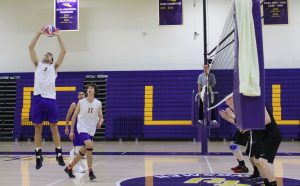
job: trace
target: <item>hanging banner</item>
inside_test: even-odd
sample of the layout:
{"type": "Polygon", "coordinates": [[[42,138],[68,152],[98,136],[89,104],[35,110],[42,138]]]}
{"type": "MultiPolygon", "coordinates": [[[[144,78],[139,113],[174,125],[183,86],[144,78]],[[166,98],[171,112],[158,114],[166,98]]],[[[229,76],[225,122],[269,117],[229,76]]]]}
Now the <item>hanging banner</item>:
{"type": "Polygon", "coordinates": [[[264,18],[264,23],[265,25],[276,24],[288,24],[288,4],[287,0],[266,0],[263,2],[264,18]]]}
{"type": "Polygon", "coordinates": [[[79,29],[79,0],[55,0],[55,25],[59,30],[66,31],[78,31],[79,29]]]}
{"type": "Polygon", "coordinates": [[[162,25],[182,25],[182,0],[159,0],[159,24],[162,25]]]}

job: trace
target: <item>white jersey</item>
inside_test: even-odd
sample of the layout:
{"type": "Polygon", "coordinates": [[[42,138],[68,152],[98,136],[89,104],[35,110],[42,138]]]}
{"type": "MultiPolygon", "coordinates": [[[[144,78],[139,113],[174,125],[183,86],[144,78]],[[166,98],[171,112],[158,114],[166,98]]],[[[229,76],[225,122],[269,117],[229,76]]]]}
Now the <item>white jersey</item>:
{"type": "Polygon", "coordinates": [[[41,97],[45,98],[56,99],[55,80],[56,82],[57,73],[56,71],[53,63],[51,64],[44,63],[39,61],[35,71],[34,78],[34,95],[41,95],[41,97]]]}
{"type": "Polygon", "coordinates": [[[79,113],[77,117],[77,127],[78,133],[83,133],[81,132],[87,133],[91,136],[94,136],[99,119],[98,115],[100,110],[101,110],[102,105],[100,101],[96,99],[94,99],[94,101],[92,103],[88,102],[87,98],[85,98],[81,100],[77,103],[80,105],[80,109],[79,113]]]}

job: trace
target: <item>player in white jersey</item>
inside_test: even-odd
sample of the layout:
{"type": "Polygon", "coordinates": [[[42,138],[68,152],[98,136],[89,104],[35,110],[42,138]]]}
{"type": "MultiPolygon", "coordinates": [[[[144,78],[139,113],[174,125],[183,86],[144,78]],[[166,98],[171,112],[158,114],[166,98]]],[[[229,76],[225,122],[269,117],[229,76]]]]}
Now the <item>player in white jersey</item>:
{"type": "Polygon", "coordinates": [[[93,138],[96,131],[96,128],[100,128],[104,120],[102,112],[102,105],[100,101],[95,98],[96,88],[97,88],[95,84],[86,85],[87,94],[87,98],[80,100],[78,104],[72,117],[71,127],[71,131],[69,137],[74,140],[74,125],[77,117],[77,129],[80,137],[84,143],[79,152],[75,157],[71,163],[64,169],[70,178],[75,178],[75,174],[74,176],[72,168],[80,161],[82,157],[86,155],[88,166],[89,174],[89,178],[91,181],[97,178],[96,177],[93,172],[92,167],[92,160],[93,142],[93,138]]]}
{"type": "Polygon", "coordinates": [[[54,34],[58,39],[61,50],[59,55],[54,64],[54,62],[52,53],[48,52],[46,53],[41,62],[38,58],[34,48],[39,38],[45,32],[41,31],[38,31],[29,46],[29,49],[31,60],[35,67],[36,67],[34,77],[34,95],[32,100],[31,109],[31,115],[32,121],[35,125],[35,132],[34,139],[36,158],[36,169],[41,169],[43,160],[41,147],[42,145],[42,124],[44,121],[48,121],[50,126],[55,146],[56,158],[57,161],[60,166],[64,166],[65,164],[62,156],[62,152],[60,136],[57,125],[58,117],[58,110],[56,102],[56,97],[55,82],[57,74],[57,70],[62,63],[66,53],[66,49],[58,31],[54,34]]]}

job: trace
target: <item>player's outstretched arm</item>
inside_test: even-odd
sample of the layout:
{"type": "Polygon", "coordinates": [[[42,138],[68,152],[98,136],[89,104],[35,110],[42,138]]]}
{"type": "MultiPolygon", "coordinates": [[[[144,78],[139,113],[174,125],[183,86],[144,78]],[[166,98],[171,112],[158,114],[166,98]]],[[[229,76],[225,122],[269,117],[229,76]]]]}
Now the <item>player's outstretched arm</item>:
{"type": "Polygon", "coordinates": [[[61,50],[59,55],[55,63],[55,69],[57,70],[63,62],[64,58],[66,54],[66,49],[63,41],[60,35],[60,32],[58,31],[54,33],[52,33],[56,36],[57,36],[61,50]]]}
{"type": "Polygon", "coordinates": [[[35,51],[35,46],[40,36],[41,35],[45,32],[41,31],[38,31],[35,35],[29,46],[29,50],[32,63],[36,66],[35,67],[39,64],[38,63],[39,60],[35,51]]]}

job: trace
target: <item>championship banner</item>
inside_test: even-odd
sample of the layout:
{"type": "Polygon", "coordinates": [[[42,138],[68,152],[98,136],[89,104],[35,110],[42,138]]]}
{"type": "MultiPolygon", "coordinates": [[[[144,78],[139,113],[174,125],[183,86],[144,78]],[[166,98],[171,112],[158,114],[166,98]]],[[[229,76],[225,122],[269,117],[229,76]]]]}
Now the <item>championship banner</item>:
{"type": "Polygon", "coordinates": [[[264,23],[265,25],[276,24],[288,24],[288,4],[287,0],[266,0],[263,2],[264,18],[264,23]]]}
{"type": "Polygon", "coordinates": [[[182,25],[182,0],[159,0],[159,24],[162,25],[182,25]]]}
{"type": "Polygon", "coordinates": [[[78,31],[79,29],[79,0],[55,0],[55,25],[59,30],[64,31],[78,31]]]}

